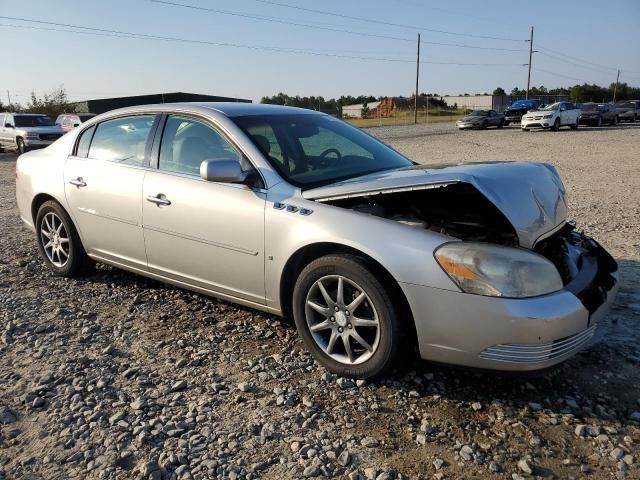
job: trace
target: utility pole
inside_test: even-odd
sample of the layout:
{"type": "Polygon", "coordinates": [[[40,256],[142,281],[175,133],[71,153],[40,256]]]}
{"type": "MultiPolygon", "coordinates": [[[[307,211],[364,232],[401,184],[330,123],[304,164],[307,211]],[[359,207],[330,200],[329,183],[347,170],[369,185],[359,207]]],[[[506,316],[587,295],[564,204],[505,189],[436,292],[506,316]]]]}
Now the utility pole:
{"type": "Polygon", "coordinates": [[[11,105],[10,92],[11,91],[7,90],[8,104],[11,105]]]}
{"type": "Polygon", "coordinates": [[[529,97],[530,84],[531,72],[532,61],[533,45],[533,38],[534,28],[535,27],[531,26],[530,37],[529,43],[530,43],[529,57],[528,70],[528,76],[526,94],[526,99],[530,98],[529,97]]]}
{"type": "Polygon", "coordinates": [[[417,109],[418,101],[419,79],[420,54],[420,33],[418,33],[417,38],[417,52],[416,75],[416,85],[415,89],[414,108],[414,124],[417,124],[417,117],[418,113],[417,109]]]}
{"type": "Polygon", "coordinates": [[[618,69],[617,72],[616,82],[615,82],[613,98],[613,102],[615,105],[616,100],[617,88],[619,80],[620,73],[620,69],[618,69]]]}

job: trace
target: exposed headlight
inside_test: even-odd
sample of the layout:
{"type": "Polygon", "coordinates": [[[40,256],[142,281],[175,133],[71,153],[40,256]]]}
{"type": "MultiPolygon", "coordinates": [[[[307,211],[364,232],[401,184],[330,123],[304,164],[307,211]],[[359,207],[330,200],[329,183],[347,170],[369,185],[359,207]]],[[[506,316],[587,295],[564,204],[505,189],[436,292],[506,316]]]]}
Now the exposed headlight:
{"type": "Polygon", "coordinates": [[[456,242],[443,245],[435,253],[435,257],[442,268],[465,293],[499,297],[521,298],[537,296],[557,291],[563,288],[563,283],[555,266],[548,260],[540,255],[523,249],[476,242],[456,242]]]}
{"type": "Polygon", "coordinates": [[[547,114],[542,117],[544,118],[550,118],[554,115],[552,114],[547,114]]]}

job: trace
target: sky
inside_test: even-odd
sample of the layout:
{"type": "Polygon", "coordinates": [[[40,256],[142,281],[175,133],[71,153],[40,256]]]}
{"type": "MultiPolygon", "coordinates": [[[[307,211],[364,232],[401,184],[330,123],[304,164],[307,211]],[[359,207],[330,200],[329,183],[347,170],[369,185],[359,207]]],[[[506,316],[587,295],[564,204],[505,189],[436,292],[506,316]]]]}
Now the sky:
{"type": "Polygon", "coordinates": [[[455,95],[488,92],[499,86],[507,90],[526,87],[530,27],[534,26],[532,85],[550,88],[587,82],[607,85],[615,81],[617,68],[621,68],[620,81],[640,87],[640,0],[501,1],[389,0],[166,0],[32,0],[28,2],[0,1],[0,32],[4,41],[0,100],[7,103],[7,90],[14,102],[27,103],[31,91],[41,94],[63,86],[72,100],[178,91],[254,99],[282,92],[292,95],[334,97],[363,94],[377,96],[411,95],[415,88],[417,33],[421,34],[420,92],[455,95]]]}

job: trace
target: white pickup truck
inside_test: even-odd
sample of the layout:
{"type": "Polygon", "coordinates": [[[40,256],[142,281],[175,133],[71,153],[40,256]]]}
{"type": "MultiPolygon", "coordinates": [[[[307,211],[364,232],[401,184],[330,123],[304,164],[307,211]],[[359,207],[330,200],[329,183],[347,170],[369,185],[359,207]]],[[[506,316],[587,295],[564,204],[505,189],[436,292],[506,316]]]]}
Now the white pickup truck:
{"type": "Polygon", "coordinates": [[[577,129],[580,115],[580,110],[573,103],[567,102],[557,102],[534,111],[530,111],[521,118],[521,127],[523,131],[527,131],[531,128],[537,127],[557,131],[563,126],[568,126],[573,130],[577,129]]]}

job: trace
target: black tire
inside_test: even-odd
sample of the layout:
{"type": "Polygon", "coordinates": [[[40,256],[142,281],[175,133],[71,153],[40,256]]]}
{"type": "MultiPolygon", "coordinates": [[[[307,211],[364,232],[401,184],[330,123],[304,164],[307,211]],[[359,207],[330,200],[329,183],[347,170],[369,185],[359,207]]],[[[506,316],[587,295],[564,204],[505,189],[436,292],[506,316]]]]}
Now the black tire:
{"type": "Polygon", "coordinates": [[[293,294],[293,310],[296,327],[305,344],[316,360],[327,369],[341,376],[359,378],[371,378],[381,375],[392,366],[399,350],[400,338],[400,329],[396,309],[388,292],[378,280],[366,261],[353,255],[337,254],[321,257],[313,261],[302,270],[296,282],[293,294]],[[360,364],[348,364],[336,360],[323,351],[314,339],[307,323],[305,306],[309,292],[317,281],[329,275],[338,275],[356,283],[369,297],[378,315],[379,325],[379,340],[374,353],[360,364]]]}
{"type": "Polygon", "coordinates": [[[26,153],[27,149],[22,138],[18,137],[16,140],[16,150],[18,154],[22,154],[26,153]]]}
{"type": "Polygon", "coordinates": [[[598,117],[596,121],[596,122],[595,126],[600,127],[602,126],[602,117],[598,117]]]}
{"type": "Polygon", "coordinates": [[[551,129],[552,131],[556,131],[556,132],[560,130],[560,119],[558,118],[557,117],[551,129]]]}
{"type": "Polygon", "coordinates": [[[570,129],[572,130],[576,130],[578,129],[578,125],[577,123],[575,124],[570,125],[570,129]]]}
{"type": "Polygon", "coordinates": [[[502,129],[506,123],[504,120],[501,120],[499,124],[497,126],[498,129],[502,129]]]}
{"type": "Polygon", "coordinates": [[[488,123],[485,119],[485,122],[484,120],[481,126],[481,129],[486,129],[488,127],[488,123]]]}
{"type": "Polygon", "coordinates": [[[616,126],[618,123],[618,119],[619,118],[615,117],[614,118],[611,122],[611,124],[612,126],[616,126]]]}
{"type": "Polygon", "coordinates": [[[509,126],[510,122],[508,121],[504,121],[503,126],[509,126]]]}
{"type": "Polygon", "coordinates": [[[69,277],[77,276],[90,270],[94,263],[87,255],[82,244],[76,229],[67,213],[61,205],[55,201],[51,200],[43,203],[40,207],[36,216],[35,227],[36,225],[36,239],[39,251],[47,266],[56,276],[69,277]],[[43,242],[44,238],[43,233],[43,229],[45,216],[52,213],[62,221],[64,231],[66,231],[68,240],[68,254],[66,262],[62,265],[56,265],[49,257],[45,249],[43,242]]]}

